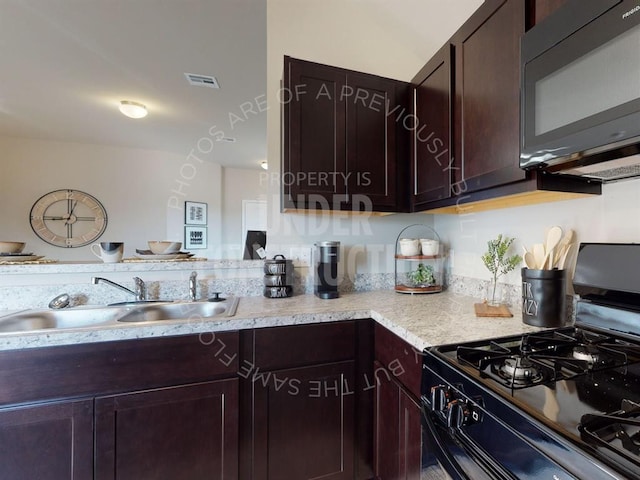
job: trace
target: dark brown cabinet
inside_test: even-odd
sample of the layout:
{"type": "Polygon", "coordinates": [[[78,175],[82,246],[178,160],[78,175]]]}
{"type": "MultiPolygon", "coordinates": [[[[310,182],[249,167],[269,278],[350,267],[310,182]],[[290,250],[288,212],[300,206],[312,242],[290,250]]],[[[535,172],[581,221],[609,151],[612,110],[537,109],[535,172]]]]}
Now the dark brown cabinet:
{"type": "Polygon", "coordinates": [[[525,30],[525,2],[508,0],[487,0],[458,31],[452,39],[455,49],[455,114],[457,127],[454,131],[455,156],[454,183],[461,193],[476,191],[525,179],[526,174],[519,166],[520,141],[519,137],[520,99],[520,39],[525,30]]]}
{"type": "Polygon", "coordinates": [[[235,480],[238,475],[238,379],[230,379],[198,384],[123,394],[97,398],[95,402],[95,480],[154,480],[187,478],[191,480],[235,480]]]}
{"type": "Polygon", "coordinates": [[[446,199],[452,196],[452,131],[453,79],[452,70],[454,50],[452,44],[446,44],[421,70],[414,78],[414,107],[418,123],[413,136],[411,175],[412,179],[411,190],[411,206],[414,211],[422,210],[430,201],[446,199]]]}
{"type": "Polygon", "coordinates": [[[408,130],[402,126],[402,120],[407,114],[408,85],[403,82],[311,62],[285,57],[284,87],[281,94],[283,110],[283,136],[282,195],[283,209],[379,211],[393,212],[405,210],[406,159],[408,130]]]}
{"type": "Polygon", "coordinates": [[[419,405],[413,396],[409,394],[401,384],[395,380],[390,372],[379,363],[375,362],[375,368],[377,383],[374,414],[375,436],[374,440],[375,450],[374,455],[376,478],[383,480],[419,480],[421,471],[421,413],[419,405]]]}
{"type": "Polygon", "coordinates": [[[369,479],[371,475],[371,442],[372,404],[365,396],[372,396],[372,391],[365,392],[358,380],[370,374],[372,365],[368,356],[365,361],[359,357],[371,354],[372,345],[367,349],[367,332],[371,331],[371,320],[269,328],[243,332],[244,357],[240,371],[243,391],[241,425],[244,438],[241,445],[240,478],[249,480],[328,479],[369,479]]]}
{"type": "Polygon", "coordinates": [[[5,408],[0,409],[0,462],[3,480],[91,480],[93,476],[93,401],[89,399],[64,401],[5,408]]]}
{"type": "Polygon", "coordinates": [[[375,324],[375,352],[374,375],[376,382],[376,389],[374,407],[374,468],[377,480],[419,480],[421,472],[421,412],[419,404],[422,361],[420,352],[384,327],[375,324]]]}
{"type": "Polygon", "coordinates": [[[128,479],[236,479],[238,474],[238,332],[219,332],[212,334],[157,338],[27,349],[0,352],[0,461],[4,480],[49,479],[53,480],[128,479]]]}

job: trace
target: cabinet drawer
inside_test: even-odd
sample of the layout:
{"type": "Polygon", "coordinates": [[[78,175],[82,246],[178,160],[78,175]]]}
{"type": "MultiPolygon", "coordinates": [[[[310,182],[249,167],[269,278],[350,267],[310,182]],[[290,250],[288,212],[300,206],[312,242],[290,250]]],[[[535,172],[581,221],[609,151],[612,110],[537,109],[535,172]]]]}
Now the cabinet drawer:
{"type": "Polygon", "coordinates": [[[211,333],[202,336],[194,335],[60,346],[0,352],[0,405],[45,399],[110,393],[182,384],[235,376],[238,368],[239,333],[235,331],[211,333]]]}
{"type": "Polygon", "coordinates": [[[262,371],[347,360],[355,358],[355,322],[351,321],[267,328],[255,330],[254,339],[254,365],[262,371]]]}
{"type": "Polygon", "coordinates": [[[400,383],[410,392],[419,398],[421,391],[422,352],[411,345],[384,327],[376,323],[375,328],[375,358],[379,362],[393,374],[400,383]]]}

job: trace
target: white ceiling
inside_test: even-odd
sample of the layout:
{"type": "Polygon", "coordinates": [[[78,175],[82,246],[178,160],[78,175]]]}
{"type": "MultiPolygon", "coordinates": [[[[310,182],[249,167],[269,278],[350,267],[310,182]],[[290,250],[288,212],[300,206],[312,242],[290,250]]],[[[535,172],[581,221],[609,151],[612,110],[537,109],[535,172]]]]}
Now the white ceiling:
{"type": "Polygon", "coordinates": [[[123,146],[167,151],[186,156],[193,151],[201,158],[226,166],[257,167],[266,157],[266,114],[259,111],[266,85],[266,0],[0,0],[0,135],[123,146]],[[149,116],[140,120],[129,119],[118,112],[118,104],[123,98],[147,104],[149,116]],[[190,86],[184,76],[184,72],[216,76],[221,90],[190,86]],[[236,138],[236,143],[210,142],[221,135],[236,138]],[[247,111],[252,104],[254,113],[247,111]]]}

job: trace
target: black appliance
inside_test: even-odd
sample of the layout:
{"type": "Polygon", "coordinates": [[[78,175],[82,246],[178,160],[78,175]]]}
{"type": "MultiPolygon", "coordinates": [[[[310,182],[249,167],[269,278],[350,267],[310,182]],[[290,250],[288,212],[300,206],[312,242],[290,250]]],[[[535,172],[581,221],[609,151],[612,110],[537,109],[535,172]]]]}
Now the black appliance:
{"type": "Polygon", "coordinates": [[[543,169],[549,172],[591,178],[602,183],[640,175],[640,2],[636,0],[568,0],[558,10],[535,26],[524,35],[521,42],[522,80],[521,96],[521,149],[520,166],[525,169],[543,169]]]}
{"type": "Polygon", "coordinates": [[[315,295],[322,299],[333,299],[339,297],[338,286],[338,270],[340,242],[336,241],[324,241],[315,243],[314,264],[314,272],[315,276],[314,287],[314,291],[315,295]]]}
{"type": "Polygon", "coordinates": [[[569,327],[546,329],[533,333],[430,348],[424,351],[422,385],[423,431],[422,479],[554,479],[559,480],[640,479],[640,244],[588,244],[580,244],[574,284],[580,298],[577,303],[575,323],[569,327]]]}

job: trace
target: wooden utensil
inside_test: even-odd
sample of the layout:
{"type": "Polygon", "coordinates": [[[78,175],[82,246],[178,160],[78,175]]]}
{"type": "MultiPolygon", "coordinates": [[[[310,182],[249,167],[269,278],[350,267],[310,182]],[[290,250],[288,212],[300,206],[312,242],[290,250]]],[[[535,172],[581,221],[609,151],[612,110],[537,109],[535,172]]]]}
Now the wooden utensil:
{"type": "Polygon", "coordinates": [[[523,258],[525,265],[530,269],[535,269],[537,268],[536,261],[534,256],[531,252],[527,251],[525,251],[523,258]]]}
{"type": "Polygon", "coordinates": [[[563,233],[562,229],[557,226],[552,226],[547,233],[545,250],[546,254],[543,262],[542,269],[552,269],[555,263],[554,258],[554,250],[562,239],[563,233]]]}
{"type": "Polygon", "coordinates": [[[535,261],[536,269],[544,269],[545,253],[545,248],[543,244],[533,244],[533,254],[535,261]]]}
{"type": "Polygon", "coordinates": [[[559,265],[562,257],[565,256],[566,251],[569,247],[573,240],[575,233],[572,229],[568,229],[565,233],[558,246],[556,249],[554,263],[557,267],[559,265]]]}

